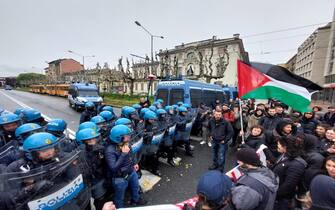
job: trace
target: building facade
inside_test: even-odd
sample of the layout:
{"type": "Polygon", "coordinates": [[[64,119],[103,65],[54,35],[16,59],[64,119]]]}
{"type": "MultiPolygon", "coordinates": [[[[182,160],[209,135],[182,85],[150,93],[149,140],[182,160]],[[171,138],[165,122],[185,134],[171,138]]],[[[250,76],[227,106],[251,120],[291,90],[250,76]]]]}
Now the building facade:
{"type": "Polygon", "coordinates": [[[48,63],[49,65],[45,70],[46,75],[48,80],[50,83],[54,83],[58,82],[61,78],[62,75],[66,73],[73,73],[81,71],[84,69],[82,65],[77,61],[73,59],[69,58],[71,59],[60,59],[52,61],[48,63]]]}
{"type": "MultiPolygon", "coordinates": [[[[147,60],[141,63],[133,64],[131,70],[135,80],[133,83],[133,90],[134,94],[142,94],[148,92],[148,84],[147,75],[152,74],[158,78],[152,84],[153,91],[156,87],[159,79],[170,77],[181,77],[194,80],[198,80],[209,83],[216,83],[222,85],[237,86],[237,60],[248,61],[248,54],[245,50],[242,41],[239,37],[239,33],[233,36],[235,37],[224,39],[218,39],[214,36],[213,38],[205,40],[188,43],[176,46],[172,49],[160,50],[157,55],[159,58],[154,63],[153,68],[151,68],[152,64],[147,60]]],[[[127,92],[130,92],[129,87],[127,92]]]]}
{"type": "Polygon", "coordinates": [[[324,71],[325,81],[324,88],[324,92],[323,99],[332,103],[335,103],[335,52],[335,10],[334,8],[333,20],[331,24],[330,37],[329,35],[328,49],[326,57],[326,61],[324,71]]]}
{"type": "Polygon", "coordinates": [[[329,38],[331,29],[331,25],[327,24],[326,26],[320,27],[316,30],[299,46],[296,58],[296,61],[294,73],[307,79],[308,79],[321,86],[323,86],[325,82],[324,74],[324,70],[325,66],[328,47],[329,38]]]}
{"type": "Polygon", "coordinates": [[[116,70],[117,69],[101,68],[96,68],[94,69],[75,72],[70,72],[62,74],[61,79],[61,81],[65,83],[78,82],[91,82],[96,84],[99,89],[100,92],[121,93],[125,92],[124,91],[124,84],[122,74],[121,72],[116,70]]]}
{"type": "Polygon", "coordinates": [[[282,66],[284,67],[290,71],[290,72],[294,73],[296,66],[296,62],[297,54],[296,54],[290,58],[288,62],[287,60],[287,64],[286,62],[285,65],[282,66]]]}

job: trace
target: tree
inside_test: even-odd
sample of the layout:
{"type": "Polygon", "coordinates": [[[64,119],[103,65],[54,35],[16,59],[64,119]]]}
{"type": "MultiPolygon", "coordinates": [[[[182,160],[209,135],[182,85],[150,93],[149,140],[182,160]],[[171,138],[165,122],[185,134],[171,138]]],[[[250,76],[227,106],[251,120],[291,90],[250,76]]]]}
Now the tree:
{"type": "Polygon", "coordinates": [[[118,69],[119,67],[119,69],[122,73],[124,83],[127,84],[128,82],[130,90],[130,94],[132,97],[133,93],[135,79],[130,71],[130,66],[128,58],[126,59],[127,63],[127,67],[125,71],[123,67],[122,60],[123,59],[122,56],[119,60],[118,69]]]}
{"type": "Polygon", "coordinates": [[[17,79],[17,83],[21,86],[26,86],[26,87],[33,84],[38,84],[46,82],[46,75],[35,73],[22,73],[18,75],[17,79]]]}

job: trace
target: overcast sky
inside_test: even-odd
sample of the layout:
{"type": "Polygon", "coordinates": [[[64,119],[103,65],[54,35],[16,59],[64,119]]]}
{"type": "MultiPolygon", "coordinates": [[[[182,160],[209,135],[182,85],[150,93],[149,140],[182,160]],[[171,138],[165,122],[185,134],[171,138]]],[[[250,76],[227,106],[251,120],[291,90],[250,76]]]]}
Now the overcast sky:
{"type": "Polygon", "coordinates": [[[331,21],[335,4],[333,0],[286,0],[276,1],[262,0],[244,1],[222,0],[115,0],[0,0],[0,76],[16,75],[22,72],[39,72],[48,65],[44,61],[50,61],[60,58],[67,58],[71,57],[81,62],[81,57],[67,52],[69,49],[84,55],[95,55],[95,58],[85,58],[85,66],[92,67],[99,61],[101,65],[106,62],[115,67],[120,56],[127,57],[131,53],[143,56],[150,55],[150,37],[141,28],[134,24],[135,19],[154,34],[166,37],[165,39],[155,39],[154,46],[155,51],[161,49],[172,48],[176,45],[211,38],[214,34],[219,38],[229,38],[235,33],[240,33],[246,50],[250,55],[250,60],[255,61],[268,62],[276,64],[285,62],[295,53],[297,48],[319,25],[260,36],[249,37],[249,35],[301,26],[323,23],[331,21]]]}

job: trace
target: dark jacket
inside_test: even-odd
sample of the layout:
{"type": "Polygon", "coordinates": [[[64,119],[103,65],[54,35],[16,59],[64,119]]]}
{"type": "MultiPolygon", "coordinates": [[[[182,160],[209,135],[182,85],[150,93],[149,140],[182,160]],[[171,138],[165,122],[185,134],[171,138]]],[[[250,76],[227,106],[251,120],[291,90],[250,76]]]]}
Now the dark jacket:
{"type": "Polygon", "coordinates": [[[263,116],[259,121],[259,125],[260,125],[266,130],[274,130],[281,119],[279,117],[275,116],[263,116]]]}
{"type": "Polygon", "coordinates": [[[304,133],[309,134],[314,134],[316,127],[318,123],[318,122],[314,117],[314,116],[310,119],[306,119],[308,118],[302,117],[302,119],[300,121],[301,126],[303,129],[304,133]]]}
{"type": "Polygon", "coordinates": [[[106,162],[104,156],[104,152],[105,148],[102,145],[98,144],[93,146],[94,147],[85,145],[85,149],[84,152],[87,163],[90,168],[90,172],[89,177],[92,184],[94,184],[99,181],[106,178],[106,170],[105,172],[106,167],[106,162]]]}
{"type": "Polygon", "coordinates": [[[80,124],[87,121],[90,121],[92,117],[96,116],[97,114],[98,113],[94,110],[87,110],[87,109],[83,111],[80,118],[80,124]]]}
{"type": "Polygon", "coordinates": [[[23,151],[22,153],[19,149],[19,142],[15,140],[11,140],[10,142],[1,147],[0,148],[0,164],[2,164],[6,166],[15,161],[23,157],[23,151]]]}
{"type": "Polygon", "coordinates": [[[232,193],[232,199],[234,206],[238,209],[268,210],[272,210],[273,208],[279,183],[278,179],[272,171],[266,167],[262,167],[262,168],[243,170],[244,175],[237,181],[236,186],[238,187],[233,188],[232,193]]]}
{"type": "Polygon", "coordinates": [[[263,133],[258,136],[252,136],[251,134],[246,138],[245,143],[245,144],[241,146],[244,147],[248,147],[252,148],[256,150],[261,146],[259,145],[265,144],[265,135],[263,133]]]}
{"type": "Polygon", "coordinates": [[[325,114],[322,119],[323,122],[331,126],[331,127],[334,126],[335,122],[335,113],[328,112],[326,113],[325,114]]]}
{"type": "Polygon", "coordinates": [[[211,136],[214,142],[221,143],[219,142],[223,141],[226,143],[233,137],[234,131],[230,123],[225,120],[226,119],[221,119],[220,121],[216,121],[213,117],[209,122],[209,136],[211,136]]]}
{"type": "Polygon", "coordinates": [[[327,150],[332,147],[335,143],[325,138],[323,138],[320,143],[319,145],[320,149],[320,151],[319,151],[322,155],[327,156],[329,154],[327,150]]]}
{"type": "Polygon", "coordinates": [[[307,165],[306,161],[304,160],[300,157],[292,158],[288,157],[284,154],[279,157],[277,161],[272,167],[273,172],[279,177],[279,187],[277,193],[277,200],[286,199],[291,199],[294,197],[298,184],[302,181],[305,170],[305,169],[307,165]]]}
{"type": "Polygon", "coordinates": [[[119,150],[117,145],[113,144],[110,144],[105,150],[105,157],[109,172],[112,176],[112,177],[116,177],[120,178],[120,177],[124,178],[130,174],[134,171],[134,163],[131,156],[131,152],[127,153],[128,154],[123,153],[119,150]]]}

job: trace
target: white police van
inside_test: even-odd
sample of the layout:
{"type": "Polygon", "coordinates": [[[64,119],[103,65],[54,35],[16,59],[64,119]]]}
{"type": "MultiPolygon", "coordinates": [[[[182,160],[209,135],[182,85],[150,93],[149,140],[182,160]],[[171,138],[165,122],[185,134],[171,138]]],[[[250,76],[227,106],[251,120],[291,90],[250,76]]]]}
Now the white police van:
{"type": "Polygon", "coordinates": [[[74,83],[70,85],[68,93],[68,97],[69,105],[75,109],[76,110],[82,109],[85,107],[85,103],[91,101],[89,102],[93,102],[96,106],[102,105],[101,104],[103,100],[102,97],[99,96],[99,92],[97,87],[95,84],[87,83],[74,83]]]}

